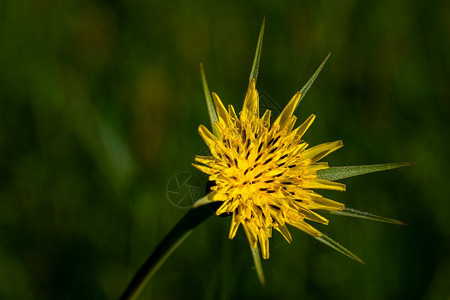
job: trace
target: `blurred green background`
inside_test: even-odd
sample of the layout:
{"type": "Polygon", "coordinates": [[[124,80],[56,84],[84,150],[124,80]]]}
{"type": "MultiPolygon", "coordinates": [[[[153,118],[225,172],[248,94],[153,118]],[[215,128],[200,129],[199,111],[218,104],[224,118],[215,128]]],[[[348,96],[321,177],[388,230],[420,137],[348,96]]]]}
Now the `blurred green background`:
{"type": "Polygon", "coordinates": [[[449,134],[450,1],[256,1],[224,3],[220,1],[23,1],[0,1],[0,299],[116,299],[155,246],[186,212],[192,194],[200,192],[185,185],[178,188],[189,198],[178,199],[176,179],[191,177],[188,183],[203,190],[205,178],[191,166],[195,155],[205,150],[197,131],[199,123],[209,125],[199,73],[199,61],[204,63],[211,90],[217,92],[225,103],[241,108],[262,17],[266,16],[266,30],[257,89],[281,108],[309,78],[330,50],[333,55],[296,113],[301,121],[314,112],[318,118],[304,138],[311,144],[343,139],[345,147],[327,158],[332,166],[413,160],[415,166],[346,180],[347,193],[329,192],[323,194],[354,208],[408,222],[408,227],[330,216],[330,226],[316,226],[366,260],[366,266],[354,262],[293,228],[294,243],[288,246],[277,233],[271,241],[271,259],[263,262],[268,286],[262,288],[257,280],[245,234],[241,230],[233,241],[228,240],[229,218],[209,218],[177,249],[145,289],[141,299],[227,299],[231,298],[294,299],[449,299],[450,235],[448,166],[449,134]]]}

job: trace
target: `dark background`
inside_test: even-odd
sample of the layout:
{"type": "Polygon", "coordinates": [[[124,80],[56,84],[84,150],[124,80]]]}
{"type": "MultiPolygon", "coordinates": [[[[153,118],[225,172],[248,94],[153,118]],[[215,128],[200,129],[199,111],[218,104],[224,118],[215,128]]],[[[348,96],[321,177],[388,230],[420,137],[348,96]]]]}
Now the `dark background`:
{"type": "Polygon", "coordinates": [[[301,122],[313,112],[318,118],[304,138],[312,144],[343,139],[345,147],[326,158],[332,166],[403,161],[415,161],[415,166],[345,180],[348,191],[323,193],[351,207],[407,222],[409,227],[331,216],[329,226],[316,226],[360,256],[367,265],[358,264],[293,228],[294,243],[287,245],[277,232],[271,240],[271,258],[263,262],[268,286],[262,288],[257,279],[247,241],[241,230],[233,241],[227,239],[230,218],[209,218],[177,249],[144,290],[143,299],[227,299],[231,298],[340,299],[448,299],[450,271],[450,239],[448,157],[450,7],[450,1],[257,1],[223,3],[218,1],[27,1],[0,1],[0,299],[116,299],[153,248],[186,212],[192,198],[203,188],[205,177],[191,167],[195,155],[203,151],[205,145],[197,133],[198,124],[209,124],[199,73],[199,61],[204,63],[211,90],[219,94],[225,104],[242,105],[262,17],[266,16],[266,31],[257,89],[281,108],[299,90],[330,51],[333,55],[296,113],[301,122]],[[194,188],[184,185],[178,196],[175,176],[181,185],[183,175],[194,188]]]}

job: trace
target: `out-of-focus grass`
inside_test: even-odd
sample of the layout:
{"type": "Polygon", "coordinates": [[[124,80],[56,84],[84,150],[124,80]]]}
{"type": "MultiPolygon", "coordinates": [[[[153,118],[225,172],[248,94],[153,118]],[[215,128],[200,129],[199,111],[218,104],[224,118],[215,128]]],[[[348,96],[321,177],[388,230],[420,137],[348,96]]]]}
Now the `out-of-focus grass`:
{"type": "Polygon", "coordinates": [[[298,231],[294,233],[294,243],[288,247],[277,234],[271,241],[271,260],[263,262],[268,286],[259,287],[245,235],[241,233],[231,242],[227,238],[229,219],[211,218],[192,235],[161,268],[146,289],[142,298],[282,298],[444,298],[450,294],[446,279],[450,276],[449,243],[448,165],[449,73],[449,4],[443,0],[430,3],[399,1],[351,1],[234,3],[136,2],[34,1],[0,2],[0,299],[24,299],[117,298],[143,260],[186,211],[171,204],[166,197],[167,182],[178,172],[191,172],[201,180],[205,179],[189,165],[204,145],[197,133],[198,124],[209,124],[197,63],[204,62],[210,88],[221,96],[223,101],[241,107],[261,20],[266,15],[266,31],[257,88],[283,106],[305,82],[330,50],[332,57],[296,113],[301,120],[313,112],[319,117],[305,137],[311,144],[343,138],[345,147],[330,157],[330,163],[336,165],[407,161],[417,162],[413,167],[347,180],[347,192],[326,194],[350,206],[407,222],[407,228],[330,216],[330,225],[321,229],[366,260],[366,266],[359,265],[323,246],[298,231]]]}

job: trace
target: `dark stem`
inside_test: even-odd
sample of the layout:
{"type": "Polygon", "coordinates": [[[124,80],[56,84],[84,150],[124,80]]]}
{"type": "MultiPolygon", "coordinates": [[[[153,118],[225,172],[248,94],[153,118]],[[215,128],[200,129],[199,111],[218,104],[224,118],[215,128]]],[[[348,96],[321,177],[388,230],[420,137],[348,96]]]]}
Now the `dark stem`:
{"type": "Polygon", "coordinates": [[[194,209],[190,209],[188,212],[165,237],[137,272],[122,295],[120,299],[124,300],[127,299],[136,299],[147,282],[172,252],[189,234],[193,229],[212,215],[217,208],[216,202],[211,204],[199,207],[194,209]]]}

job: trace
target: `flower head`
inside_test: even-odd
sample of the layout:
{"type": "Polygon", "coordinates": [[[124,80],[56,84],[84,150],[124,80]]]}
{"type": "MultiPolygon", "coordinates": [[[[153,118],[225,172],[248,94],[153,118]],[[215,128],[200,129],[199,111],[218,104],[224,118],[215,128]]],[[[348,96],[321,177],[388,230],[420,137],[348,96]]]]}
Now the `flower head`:
{"type": "Polygon", "coordinates": [[[320,72],[329,56],[329,54],[302,89],[293,96],[281,113],[271,125],[271,111],[267,110],[260,118],[259,105],[259,96],[255,87],[257,78],[264,30],[264,17],[250,76],[250,80],[243,107],[238,117],[232,105],[226,109],[216,93],[210,94],[202,64],[200,63],[203,86],[212,127],[212,132],[200,124],[199,133],[211,151],[212,156],[196,156],[194,166],[209,176],[209,180],[215,183],[211,192],[194,203],[193,207],[167,235],[139,270],[122,296],[123,300],[137,296],[146,282],[170,254],[198,224],[213,214],[209,208],[197,209],[200,205],[218,201],[217,216],[225,213],[232,215],[229,238],[233,239],[241,224],[245,231],[251,247],[251,251],[259,280],[264,285],[264,276],[261,263],[258,245],[261,247],[263,258],[269,258],[269,240],[274,229],[280,232],[289,243],[293,240],[286,225],[296,227],[343,254],[362,263],[361,259],[338,243],[310,225],[308,221],[327,224],[328,220],[318,214],[317,210],[339,215],[395,224],[407,225],[400,221],[345,207],[340,203],[323,197],[313,190],[322,189],[345,191],[345,185],[334,181],[345,178],[407,166],[413,164],[408,162],[336,167],[329,168],[327,163],[319,161],[330,153],[342,147],[342,141],[329,142],[308,148],[308,144],[301,138],[315,119],[315,114],[311,116],[299,126],[295,128],[296,118],[293,114],[297,106],[320,72]]]}
{"type": "Polygon", "coordinates": [[[297,106],[319,74],[330,55],[330,53],[301,90],[295,94],[271,125],[271,111],[266,110],[260,118],[258,93],[255,87],[261,54],[265,20],[263,19],[249,81],[249,85],[241,112],[238,115],[230,104],[227,110],[218,96],[214,93],[210,94],[202,64],[200,65],[203,85],[209,115],[212,127],[212,132],[200,124],[199,133],[211,151],[212,156],[196,156],[194,166],[209,176],[209,180],[215,183],[211,192],[196,202],[193,209],[205,203],[218,202],[217,216],[225,213],[232,215],[229,238],[234,238],[238,229],[242,225],[249,241],[252,254],[259,280],[264,284],[264,276],[260,259],[258,243],[261,249],[263,258],[269,258],[269,240],[274,229],[280,232],[290,244],[292,240],[287,224],[300,229],[326,245],[359,262],[364,263],[360,258],[340,244],[313,227],[309,221],[328,224],[328,220],[316,211],[400,225],[407,225],[400,221],[345,207],[340,203],[323,197],[314,190],[321,189],[344,191],[345,185],[334,181],[346,178],[407,166],[413,164],[405,162],[352,166],[330,167],[320,159],[343,146],[342,141],[330,142],[311,147],[301,138],[315,119],[315,114],[311,116],[299,126],[295,128],[296,118],[293,114],[297,106]]]}
{"type": "Polygon", "coordinates": [[[327,225],[328,221],[314,210],[338,211],[343,209],[344,205],[321,196],[313,190],[324,189],[345,191],[345,184],[319,179],[316,172],[328,168],[328,163],[319,161],[325,156],[343,146],[342,140],[309,147],[302,137],[314,120],[314,114],[299,126],[295,128],[296,118],[293,114],[301,98],[301,93],[297,92],[292,98],[275,121],[271,124],[271,111],[267,109],[261,118],[259,111],[259,96],[255,86],[255,80],[251,80],[245,98],[243,108],[238,117],[232,105],[228,105],[228,111],[215,93],[212,94],[218,120],[214,124],[216,136],[203,125],[199,126],[199,133],[211,151],[212,156],[196,156],[195,160],[200,164],[193,164],[199,170],[209,175],[209,180],[217,183],[212,188],[213,194],[211,200],[223,202],[216,212],[217,216],[224,213],[233,214],[229,234],[230,240],[234,237],[240,224],[244,228],[251,247],[256,248],[259,241],[263,258],[269,258],[269,239],[272,235],[272,229],[279,231],[289,243],[292,239],[287,224],[295,227],[315,237],[319,237],[323,235],[306,221],[313,221],[327,225]]]}

